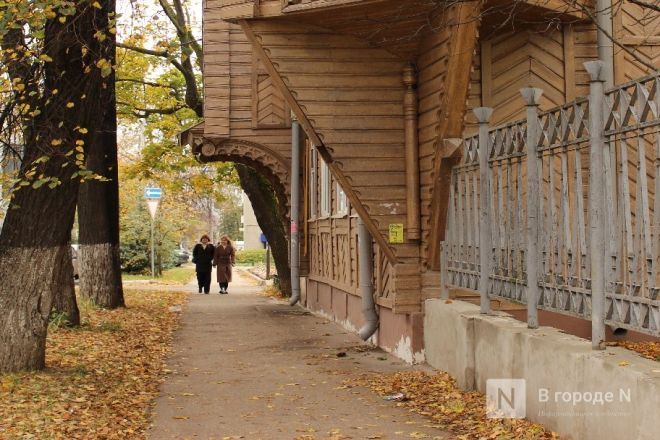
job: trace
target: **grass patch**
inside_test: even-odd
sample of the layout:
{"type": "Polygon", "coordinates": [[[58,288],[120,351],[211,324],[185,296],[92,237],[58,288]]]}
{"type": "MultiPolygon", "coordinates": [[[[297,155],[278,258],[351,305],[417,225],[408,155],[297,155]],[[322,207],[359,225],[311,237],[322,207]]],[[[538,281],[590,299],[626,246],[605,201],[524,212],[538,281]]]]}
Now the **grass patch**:
{"type": "MultiPolygon", "coordinates": [[[[188,265],[176,267],[163,271],[162,277],[155,278],[158,283],[180,284],[187,284],[195,277],[195,270],[194,266],[188,265]]],[[[150,280],[152,279],[150,274],[129,274],[125,273],[121,275],[124,281],[139,280],[150,280]]]]}
{"type": "Polygon", "coordinates": [[[47,338],[46,361],[47,368],[43,371],[0,375],[0,439],[145,439],[149,421],[149,407],[157,395],[160,381],[164,374],[163,360],[171,348],[172,335],[178,323],[178,315],[169,311],[168,307],[185,302],[186,293],[131,290],[124,290],[127,308],[106,310],[84,305],[80,307],[82,323],[81,328],[69,328],[62,326],[52,326],[47,338]]]}
{"type": "Polygon", "coordinates": [[[258,249],[256,250],[242,250],[236,252],[236,263],[239,265],[249,266],[253,266],[256,264],[265,263],[266,255],[266,250],[264,249],[262,250],[258,249]]]}

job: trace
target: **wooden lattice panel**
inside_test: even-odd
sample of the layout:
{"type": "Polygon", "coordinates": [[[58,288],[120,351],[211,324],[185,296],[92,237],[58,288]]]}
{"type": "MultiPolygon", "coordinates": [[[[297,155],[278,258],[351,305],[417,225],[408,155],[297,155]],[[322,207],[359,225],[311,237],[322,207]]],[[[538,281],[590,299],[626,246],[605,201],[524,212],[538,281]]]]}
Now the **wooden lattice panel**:
{"type": "Polygon", "coordinates": [[[252,81],[252,119],[253,127],[258,129],[265,128],[283,128],[290,127],[291,123],[290,116],[290,110],[281,92],[277,89],[265,68],[256,55],[253,60],[252,81]]]}
{"type": "Polygon", "coordinates": [[[482,102],[495,109],[490,124],[494,126],[523,117],[525,110],[519,89],[526,87],[536,87],[544,90],[540,105],[541,109],[548,109],[563,104],[566,100],[564,53],[564,33],[558,30],[542,32],[534,29],[529,29],[510,33],[504,33],[482,43],[481,71],[482,75],[482,102]]]}
{"type": "Polygon", "coordinates": [[[619,47],[615,47],[615,65],[617,83],[626,82],[644,75],[651,73],[650,65],[658,69],[660,65],[660,13],[649,8],[645,8],[629,2],[624,2],[615,19],[617,37],[627,50],[634,54],[625,51],[619,47]]]}

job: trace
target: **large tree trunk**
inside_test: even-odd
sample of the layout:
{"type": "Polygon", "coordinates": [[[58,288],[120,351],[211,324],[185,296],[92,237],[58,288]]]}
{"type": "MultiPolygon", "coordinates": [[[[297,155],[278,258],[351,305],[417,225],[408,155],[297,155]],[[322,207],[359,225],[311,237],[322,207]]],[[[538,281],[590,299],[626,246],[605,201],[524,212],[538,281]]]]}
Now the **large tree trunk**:
{"type": "MultiPolygon", "coordinates": [[[[55,294],[65,284],[62,279],[62,267],[66,265],[69,257],[69,244],[59,245],[50,243],[40,247],[33,243],[31,246],[7,246],[3,244],[0,248],[0,278],[2,282],[0,286],[0,332],[0,372],[10,372],[23,370],[42,369],[45,365],[45,344],[48,321],[55,294]]],[[[3,228],[3,232],[14,224],[15,215],[8,214],[3,228]]]]}
{"type": "Polygon", "coordinates": [[[72,253],[70,246],[69,250],[68,264],[66,262],[60,266],[62,273],[57,277],[62,281],[62,285],[56,289],[53,302],[51,313],[59,313],[64,314],[69,326],[80,326],[80,314],[78,309],[73,281],[73,266],[71,261],[72,253]]]}
{"type": "Polygon", "coordinates": [[[275,263],[282,292],[287,296],[291,296],[291,286],[288,245],[289,244],[284,226],[285,215],[269,182],[255,170],[245,165],[235,164],[240,179],[241,185],[250,200],[253,207],[258,224],[267,237],[275,263]]]}
{"type": "Polygon", "coordinates": [[[97,60],[108,56],[108,46],[95,37],[96,31],[108,32],[107,0],[99,0],[102,6],[100,10],[85,2],[75,3],[76,13],[62,23],[56,16],[47,22],[45,30],[44,52],[52,61],[45,63],[43,77],[26,79],[41,83],[44,99],[37,102],[41,113],[36,115],[26,131],[21,174],[31,184],[17,187],[0,234],[0,358],[0,373],[45,367],[45,341],[49,316],[55,295],[72,282],[65,267],[71,265],[70,235],[73,222],[80,177],[74,176],[76,155],[67,155],[77,145],[81,147],[80,140],[88,144],[100,122],[100,115],[104,106],[97,93],[105,84],[97,60]],[[40,176],[59,179],[53,188],[36,185],[40,176]]]}
{"type": "MultiPolygon", "coordinates": [[[[118,180],[116,100],[115,93],[115,76],[113,72],[106,80],[107,87],[101,90],[101,99],[107,106],[101,128],[97,133],[86,160],[87,168],[108,180],[103,182],[91,181],[81,184],[78,201],[80,293],[81,297],[88,299],[98,306],[111,309],[124,306],[124,299],[122,286],[119,239],[119,184],[118,180]]],[[[114,10],[114,0],[108,0],[108,7],[114,10]]],[[[114,34],[109,38],[114,46],[114,34]]],[[[114,50],[111,62],[114,66],[114,50]]]]}

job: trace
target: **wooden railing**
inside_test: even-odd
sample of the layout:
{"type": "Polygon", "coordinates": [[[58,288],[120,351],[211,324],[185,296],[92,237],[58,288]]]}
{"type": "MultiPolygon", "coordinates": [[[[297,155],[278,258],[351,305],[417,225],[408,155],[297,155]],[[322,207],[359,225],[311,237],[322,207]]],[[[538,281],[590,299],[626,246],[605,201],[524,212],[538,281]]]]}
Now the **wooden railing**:
{"type": "Polygon", "coordinates": [[[490,109],[478,109],[474,112],[481,118],[480,134],[464,140],[462,162],[453,169],[446,235],[443,245],[443,294],[447,297],[447,286],[478,290],[482,293],[482,312],[488,312],[490,297],[499,297],[528,305],[529,327],[537,327],[536,309],[542,308],[593,320],[594,348],[602,345],[605,324],[660,336],[660,135],[660,73],[603,92],[598,76],[598,64],[594,64],[590,96],[539,114],[536,107],[541,90],[527,89],[522,91],[528,102],[527,118],[492,130],[487,125],[490,109]]]}

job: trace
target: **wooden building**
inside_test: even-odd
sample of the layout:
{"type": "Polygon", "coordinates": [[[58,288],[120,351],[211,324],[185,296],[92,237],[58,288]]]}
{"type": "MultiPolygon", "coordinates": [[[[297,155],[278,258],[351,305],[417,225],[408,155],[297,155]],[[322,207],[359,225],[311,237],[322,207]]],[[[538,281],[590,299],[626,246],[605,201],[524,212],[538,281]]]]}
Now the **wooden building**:
{"type": "MultiPolygon", "coordinates": [[[[582,63],[598,58],[597,37],[593,6],[587,1],[583,9],[569,6],[567,2],[551,0],[500,1],[374,0],[206,0],[204,12],[204,49],[205,123],[190,132],[194,149],[202,160],[231,160],[253,166],[272,181],[282,201],[289,203],[291,159],[291,120],[295,117],[308,137],[300,165],[303,197],[301,249],[304,305],[355,330],[363,323],[358,286],[357,220],[360,216],[373,236],[375,293],[381,325],[374,342],[410,361],[423,360],[423,301],[440,295],[441,245],[445,234],[451,170],[460,161],[462,137],[476,132],[475,107],[493,107],[492,127],[525,116],[525,106],[519,90],[524,87],[542,88],[541,111],[588,94],[588,75],[582,63]],[[401,226],[404,233],[400,243],[396,236],[401,226]]],[[[625,1],[615,8],[613,27],[617,43],[613,59],[615,82],[619,83],[648,73],[660,58],[659,14],[625,1]]]]}

